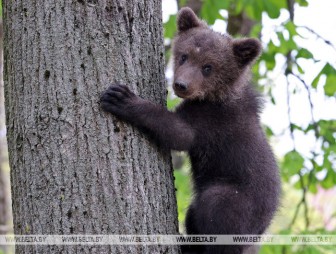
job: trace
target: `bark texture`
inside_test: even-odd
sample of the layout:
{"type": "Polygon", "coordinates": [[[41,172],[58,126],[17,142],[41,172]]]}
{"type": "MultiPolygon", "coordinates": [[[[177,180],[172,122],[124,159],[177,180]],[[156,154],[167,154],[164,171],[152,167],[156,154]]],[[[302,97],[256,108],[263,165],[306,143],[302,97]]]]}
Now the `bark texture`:
{"type": "MultiPolygon", "coordinates": [[[[164,105],[166,96],[161,13],[161,0],[101,0],[15,1],[5,0],[4,5],[5,45],[5,89],[8,141],[11,171],[14,223],[15,234],[176,234],[178,229],[176,205],[170,154],[152,144],[136,130],[99,109],[99,95],[112,82],[117,81],[131,85],[131,89],[141,96],[164,105]]],[[[16,248],[17,253],[179,253],[179,247],[172,246],[26,246],[16,248]]]]}
{"type": "MultiPolygon", "coordinates": [[[[0,234],[4,234],[8,231],[6,229],[7,227],[8,219],[7,204],[8,206],[7,198],[7,194],[5,182],[5,176],[2,167],[0,167],[0,234]]],[[[0,249],[1,251],[1,247],[0,245],[0,249]]]]}
{"type": "MultiPolygon", "coordinates": [[[[9,210],[8,206],[9,204],[8,200],[9,198],[9,194],[7,190],[7,185],[6,176],[4,172],[1,163],[0,165],[0,235],[5,234],[9,232],[9,228],[8,224],[9,220],[9,210]]],[[[4,247],[0,245],[0,254],[4,247]]]]}
{"type": "MultiPolygon", "coordinates": [[[[7,146],[5,132],[6,134],[5,117],[4,92],[3,81],[3,25],[1,19],[0,24],[0,235],[11,234],[13,233],[12,215],[11,208],[10,186],[9,179],[8,163],[7,150],[7,146]]],[[[6,254],[10,254],[14,253],[14,246],[0,245],[0,253],[6,254]]]]}
{"type": "MultiPolygon", "coordinates": [[[[7,215],[7,207],[6,209],[7,203],[7,196],[5,182],[5,177],[1,163],[2,155],[1,150],[2,152],[1,146],[1,142],[0,144],[0,234],[4,234],[6,230],[5,230],[7,223],[8,216],[7,215]]],[[[0,20],[0,102],[1,104],[1,97],[2,73],[2,33],[2,23],[0,20]]],[[[0,115],[1,117],[1,106],[0,104],[0,115]]],[[[0,120],[0,127],[1,125],[1,118],[0,120]]],[[[0,245],[0,250],[2,249],[0,245]]]]}
{"type": "MultiPolygon", "coordinates": [[[[4,161],[6,160],[5,155],[6,146],[4,134],[5,132],[5,126],[4,121],[5,117],[4,113],[4,109],[3,78],[2,74],[3,66],[3,50],[2,52],[3,46],[2,41],[3,33],[2,26],[2,22],[0,19],[0,234],[6,234],[10,232],[10,228],[9,223],[11,218],[10,215],[10,197],[8,177],[8,172],[3,169],[4,161]]],[[[0,246],[0,252],[7,253],[7,246],[0,246]]]]}

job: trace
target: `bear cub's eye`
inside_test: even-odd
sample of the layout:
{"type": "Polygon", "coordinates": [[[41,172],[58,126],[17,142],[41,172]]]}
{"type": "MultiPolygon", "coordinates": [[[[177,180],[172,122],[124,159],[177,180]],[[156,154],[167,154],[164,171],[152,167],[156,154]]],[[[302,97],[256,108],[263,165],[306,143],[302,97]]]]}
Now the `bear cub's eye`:
{"type": "Polygon", "coordinates": [[[212,66],[208,64],[204,65],[202,68],[202,72],[204,76],[209,76],[212,70],[212,66]]]}
{"type": "Polygon", "coordinates": [[[180,66],[181,64],[182,66],[183,62],[184,64],[187,59],[189,57],[185,54],[183,54],[180,59],[180,66]]]}

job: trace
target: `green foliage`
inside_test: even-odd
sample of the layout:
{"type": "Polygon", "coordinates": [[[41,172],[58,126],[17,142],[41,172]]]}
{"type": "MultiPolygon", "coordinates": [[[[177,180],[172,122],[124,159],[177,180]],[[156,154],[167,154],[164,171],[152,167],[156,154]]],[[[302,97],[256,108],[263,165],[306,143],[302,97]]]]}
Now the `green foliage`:
{"type": "Polygon", "coordinates": [[[326,95],[330,96],[334,96],[336,92],[336,71],[333,66],[332,66],[328,63],[326,63],[326,64],[319,74],[316,77],[313,81],[312,84],[313,87],[316,88],[318,83],[319,83],[321,76],[326,76],[326,80],[324,86],[324,90],[326,95]]]}
{"type": "Polygon", "coordinates": [[[259,1],[251,0],[246,0],[242,2],[244,2],[245,10],[247,15],[254,20],[260,21],[262,17],[262,12],[266,12],[270,18],[278,18],[280,14],[280,9],[285,7],[285,1],[281,0],[263,0],[259,1]]]}
{"type": "MultiPolygon", "coordinates": [[[[334,252],[335,247],[331,245],[292,245],[294,246],[286,245],[266,245],[261,247],[259,254],[278,254],[289,253],[287,254],[293,253],[298,254],[296,253],[305,254],[322,254],[320,253],[329,254],[333,254],[334,252]]],[[[322,234],[329,235],[334,235],[336,232],[331,231],[327,231],[323,229],[317,229],[319,230],[301,232],[302,235],[324,235],[322,234]]],[[[288,235],[289,234],[293,234],[293,232],[292,232],[288,230],[280,232],[280,234],[288,235]]]]}
{"type": "Polygon", "coordinates": [[[177,97],[173,98],[169,95],[171,94],[169,93],[167,101],[167,107],[169,110],[173,110],[181,101],[181,99],[177,97]]]}
{"type": "Polygon", "coordinates": [[[289,246],[269,245],[264,245],[260,250],[259,254],[281,254],[286,253],[307,254],[316,254],[327,253],[331,254],[334,252],[332,252],[334,247],[332,246],[309,245],[307,246],[289,246]]]}
{"type": "Polygon", "coordinates": [[[171,40],[174,36],[176,31],[176,15],[172,15],[168,18],[170,19],[165,23],[164,28],[164,37],[167,38],[171,38],[171,40]]]}
{"type": "Polygon", "coordinates": [[[317,124],[319,128],[319,133],[325,142],[327,142],[330,149],[333,149],[335,145],[336,137],[335,139],[336,127],[336,120],[319,120],[317,124]]]}
{"type": "Polygon", "coordinates": [[[209,24],[213,24],[214,23],[216,19],[222,19],[223,17],[219,14],[219,10],[224,9],[228,9],[230,5],[230,1],[214,0],[207,0],[209,1],[204,1],[203,4],[201,11],[201,15],[202,19],[206,20],[209,24]]]}
{"type": "Polygon", "coordinates": [[[189,175],[189,170],[187,170],[185,166],[184,169],[176,170],[174,172],[175,182],[175,186],[177,190],[177,199],[178,215],[178,219],[180,224],[181,232],[183,229],[183,227],[185,219],[187,208],[189,207],[191,199],[191,185],[189,175]]]}
{"type": "Polygon", "coordinates": [[[296,1],[300,6],[307,7],[308,6],[308,2],[305,0],[296,0],[296,1]]]}
{"type": "Polygon", "coordinates": [[[259,254],[280,254],[284,253],[282,251],[283,246],[273,245],[264,245],[266,246],[262,246],[259,252],[259,254]]]}
{"type": "Polygon", "coordinates": [[[288,152],[284,157],[284,159],[282,165],[282,171],[281,171],[283,178],[287,180],[292,176],[298,174],[299,172],[303,167],[304,163],[304,158],[296,151],[295,150],[288,152]]]}

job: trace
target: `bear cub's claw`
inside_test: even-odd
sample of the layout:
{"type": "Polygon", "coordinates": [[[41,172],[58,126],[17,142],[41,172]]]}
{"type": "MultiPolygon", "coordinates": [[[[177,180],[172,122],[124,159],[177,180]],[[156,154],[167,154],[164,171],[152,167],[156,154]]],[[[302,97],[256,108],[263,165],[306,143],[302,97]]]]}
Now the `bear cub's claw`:
{"type": "Polygon", "coordinates": [[[103,110],[111,113],[118,116],[124,116],[131,105],[136,101],[137,97],[126,85],[116,84],[109,86],[109,88],[104,92],[103,92],[100,98],[100,103],[101,107],[103,110]]]}

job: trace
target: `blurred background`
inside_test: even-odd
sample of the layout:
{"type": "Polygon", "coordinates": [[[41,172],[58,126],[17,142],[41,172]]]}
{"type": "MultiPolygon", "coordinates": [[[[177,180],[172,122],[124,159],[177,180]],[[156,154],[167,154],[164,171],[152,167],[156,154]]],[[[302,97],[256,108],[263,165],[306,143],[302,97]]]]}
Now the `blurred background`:
{"type": "MultiPolygon", "coordinates": [[[[261,120],[278,160],[283,184],[283,190],[281,206],[268,232],[274,234],[336,234],[336,69],[336,0],[169,0],[162,0],[166,57],[166,74],[169,93],[167,104],[168,108],[173,110],[180,101],[171,91],[172,73],[171,47],[176,28],[176,12],[183,6],[189,6],[216,31],[230,34],[234,37],[255,37],[261,39],[263,46],[263,53],[253,69],[253,83],[264,96],[265,104],[261,120]]],[[[0,234],[12,233],[12,226],[9,183],[9,168],[5,135],[2,72],[2,24],[0,34],[0,65],[1,69],[0,88],[0,234]]],[[[180,232],[184,231],[185,213],[192,197],[192,191],[190,179],[190,164],[185,153],[173,153],[175,181],[177,193],[180,232]]],[[[335,246],[263,246],[259,253],[335,253],[335,246]]],[[[5,246],[0,246],[0,254],[13,253],[13,249],[5,246]]]]}
{"type": "MultiPolygon", "coordinates": [[[[166,74],[169,92],[168,107],[172,110],[181,101],[174,96],[171,87],[173,73],[172,68],[171,48],[176,28],[176,13],[180,7],[189,6],[217,32],[228,33],[234,37],[252,37],[259,38],[263,45],[263,53],[253,69],[254,77],[252,83],[263,95],[265,100],[264,110],[261,116],[262,123],[278,160],[281,173],[283,190],[280,208],[268,232],[272,234],[336,234],[336,99],[336,14],[336,1],[332,0],[189,0],[163,0],[163,14],[166,55],[166,74]]],[[[190,179],[190,164],[185,153],[173,153],[175,173],[180,231],[184,231],[183,225],[187,208],[192,198],[192,191],[190,179]]],[[[336,253],[335,246],[263,246],[259,253],[336,253]]]]}

